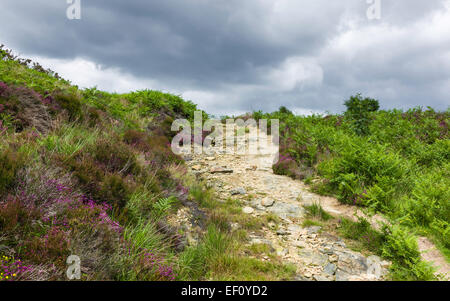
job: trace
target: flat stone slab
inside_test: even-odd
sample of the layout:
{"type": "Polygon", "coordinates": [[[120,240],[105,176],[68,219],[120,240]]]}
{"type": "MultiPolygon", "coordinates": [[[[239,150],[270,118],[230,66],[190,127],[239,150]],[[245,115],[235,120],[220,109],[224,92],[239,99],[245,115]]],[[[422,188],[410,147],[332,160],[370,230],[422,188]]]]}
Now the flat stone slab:
{"type": "Polygon", "coordinates": [[[303,249],[299,251],[299,255],[300,255],[303,262],[308,265],[323,266],[325,266],[328,262],[328,256],[322,254],[314,251],[313,249],[303,249]]]}
{"type": "Polygon", "coordinates": [[[265,198],[261,201],[261,205],[265,207],[269,207],[274,206],[272,205],[276,202],[271,198],[265,198]]]}
{"type": "Polygon", "coordinates": [[[272,207],[268,208],[268,211],[273,213],[283,218],[289,217],[294,218],[298,218],[302,217],[304,213],[304,209],[298,205],[288,203],[280,202],[276,202],[272,207]]]}
{"type": "Polygon", "coordinates": [[[245,207],[242,209],[243,213],[250,214],[252,214],[254,211],[254,209],[250,207],[245,207]]]}
{"type": "Polygon", "coordinates": [[[242,187],[237,187],[239,188],[236,188],[232,190],[231,191],[231,195],[244,195],[246,194],[246,190],[242,187]]]}

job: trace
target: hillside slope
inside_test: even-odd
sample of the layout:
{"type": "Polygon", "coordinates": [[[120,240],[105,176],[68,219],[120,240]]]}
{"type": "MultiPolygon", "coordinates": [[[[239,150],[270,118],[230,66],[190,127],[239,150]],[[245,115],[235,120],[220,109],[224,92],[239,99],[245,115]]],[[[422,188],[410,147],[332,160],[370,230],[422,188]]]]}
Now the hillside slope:
{"type": "Polygon", "coordinates": [[[204,201],[214,202],[212,193],[188,173],[183,160],[170,150],[170,141],[174,134],[170,129],[173,119],[180,118],[191,120],[196,107],[193,103],[171,94],[147,90],[123,94],[106,93],[95,89],[79,89],[50,70],[45,70],[38,64],[15,57],[8,49],[0,48],[0,257],[2,272],[0,280],[67,280],[68,257],[75,254],[81,260],[81,280],[199,280],[237,277],[241,280],[279,280],[292,272],[282,264],[271,264],[243,257],[238,249],[228,247],[241,245],[236,238],[225,233],[210,220],[204,201]],[[195,223],[199,225],[195,240],[184,228],[171,226],[168,222],[184,207],[196,211],[195,223]]]}

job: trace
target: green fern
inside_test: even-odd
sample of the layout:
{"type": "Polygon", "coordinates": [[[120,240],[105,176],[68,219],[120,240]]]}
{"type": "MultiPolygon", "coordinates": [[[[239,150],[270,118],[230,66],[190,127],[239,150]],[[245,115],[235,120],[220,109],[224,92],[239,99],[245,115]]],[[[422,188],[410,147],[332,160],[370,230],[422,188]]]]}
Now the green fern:
{"type": "Polygon", "coordinates": [[[176,197],[172,196],[168,198],[163,198],[159,200],[155,203],[153,204],[153,208],[156,216],[159,217],[166,216],[172,207],[178,200],[176,197]]]}

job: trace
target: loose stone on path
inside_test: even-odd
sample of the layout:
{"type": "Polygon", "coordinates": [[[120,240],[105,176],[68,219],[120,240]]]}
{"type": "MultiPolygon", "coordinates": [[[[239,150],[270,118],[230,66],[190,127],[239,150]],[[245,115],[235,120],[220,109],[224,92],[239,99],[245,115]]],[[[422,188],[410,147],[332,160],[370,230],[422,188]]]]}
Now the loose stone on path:
{"type": "Polygon", "coordinates": [[[242,209],[243,213],[250,214],[252,214],[254,211],[254,209],[250,207],[245,207],[242,209]]]}

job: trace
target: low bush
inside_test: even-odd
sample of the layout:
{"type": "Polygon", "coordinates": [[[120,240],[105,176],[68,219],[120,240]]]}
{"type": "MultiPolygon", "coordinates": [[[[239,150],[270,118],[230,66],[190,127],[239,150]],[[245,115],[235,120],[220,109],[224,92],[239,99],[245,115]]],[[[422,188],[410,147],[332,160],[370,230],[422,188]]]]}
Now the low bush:
{"type": "Polygon", "coordinates": [[[325,211],[319,203],[314,203],[314,204],[307,206],[303,206],[306,211],[307,215],[310,217],[312,217],[320,220],[327,221],[333,218],[330,214],[325,211]]]}
{"type": "Polygon", "coordinates": [[[95,197],[97,201],[108,203],[113,206],[120,208],[124,208],[130,196],[131,190],[130,186],[127,184],[121,176],[114,174],[107,174],[104,178],[100,185],[99,190],[95,193],[95,197]]]}
{"type": "Polygon", "coordinates": [[[394,227],[389,235],[386,236],[386,241],[382,249],[382,256],[389,259],[394,263],[391,267],[391,275],[394,280],[404,280],[415,281],[420,280],[422,281],[434,279],[433,270],[430,265],[422,261],[419,253],[416,239],[406,231],[398,227],[394,227]]]}
{"type": "Polygon", "coordinates": [[[61,108],[67,112],[69,117],[69,121],[82,120],[83,116],[82,111],[82,105],[79,96],[75,92],[71,91],[63,91],[52,94],[54,100],[61,108]]]}
{"type": "Polygon", "coordinates": [[[96,162],[105,170],[111,172],[115,172],[120,173],[124,175],[131,174],[137,175],[140,171],[140,168],[137,162],[136,156],[132,150],[125,144],[116,141],[111,137],[106,138],[98,139],[93,149],[93,156],[96,162]]]}
{"type": "Polygon", "coordinates": [[[379,110],[379,104],[377,100],[369,98],[362,98],[361,94],[357,94],[356,96],[351,96],[350,99],[345,102],[345,106],[348,108],[345,114],[352,122],[353,129],[356,134],[361,135],[366,135],[369,133],[370,113],[379,110]]]}
{"type": "Polygon", "coordinates": [[[372,252],[376,254],[381,255],[381,250],[385,241],[385,237],[383,233],[380,232],[373,229],[370,224],[367,220],[363,218],[359,218],[358,222],[354,222],[345,218],[339,219],[339,226],[338,230],[344,237],[356,240],[362,243],[363,247],[372,252]]]}
{"type": "Polygon", "coordinates": [[[12,188],[16,181],[16,177],[19,170],[23,167],[25,163],[25,159],[23,155],[8,148],[8,149],[4,150],[0,149],[0,196],[4,195],[8,190],[12,188]]]}
{"type": "Polygon", "coordinates": [[[42,212],[33,204],[27,203],[17,197],[10,196],[6,198],[6,202],[0,203],[0,230],[4,233],[8,233],[9,235],[21,233],[26,233],[34,227],[33,222],[41,218],[42,212]]]}

